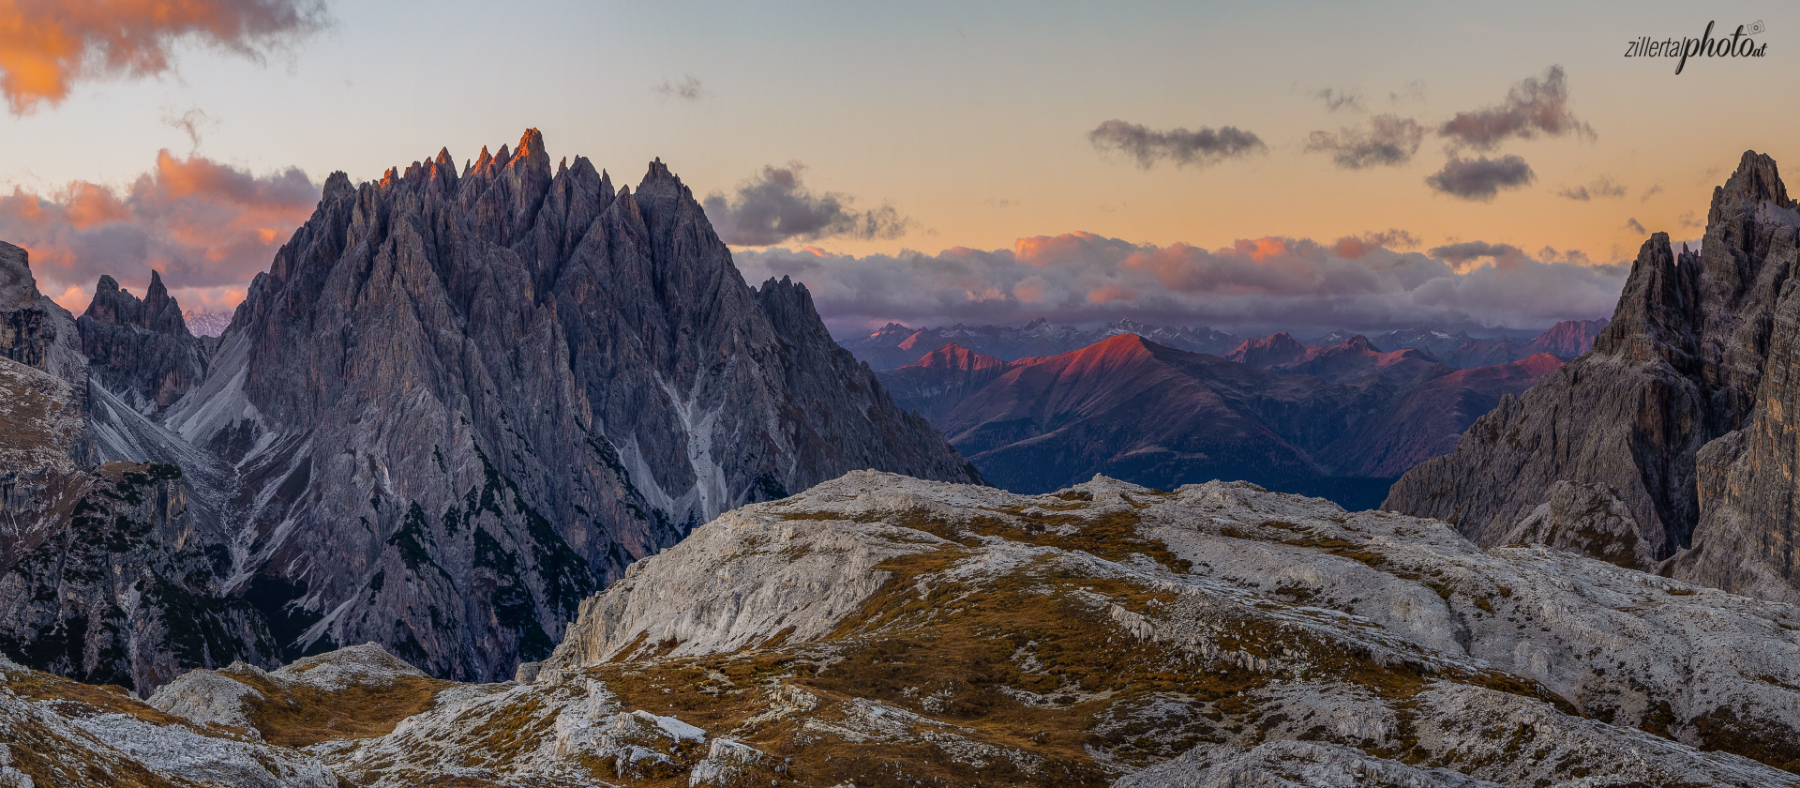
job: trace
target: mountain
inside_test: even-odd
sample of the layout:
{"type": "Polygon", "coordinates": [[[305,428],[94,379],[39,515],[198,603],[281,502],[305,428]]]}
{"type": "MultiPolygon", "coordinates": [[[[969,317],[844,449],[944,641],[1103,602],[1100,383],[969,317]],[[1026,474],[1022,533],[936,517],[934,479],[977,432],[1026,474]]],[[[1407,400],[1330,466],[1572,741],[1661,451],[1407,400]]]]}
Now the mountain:
{"type": "Polygon", "coordinates": [[[1453,452],[1467,427],[1496,407],[1504,396],[1516,396],[1564,364],[1561,359],[1548,353],[1541,353],[1506,364],[1451,371],[1428,379],[1374,410],[1320,458],[1333,467],[1353,468],[1358,475],[1391,479],[1430,459],[1453,452]]]}
{"type": "Polygon", "coordinates": [[[467,685],[437,680],[371,645],[349,647],[266,672],[248,665],[191,672],[143,701],[0,664],[0,721],[19,771],[42,785],[188,784],[413,786],[418,785],[924,785],[1494,788],[1654,785],[1792,787],[1800,730],[1800,611],[1537,547],[1478,549],[1444,523],[1377,512],[1347,513],[1323,501],[1264,492],[1244,483],[1207,483],[1165,493],[1102,478],[1037,497],[858,471],[783,501],[748,505],[716,519],[590,600],[551,659],[521,667],[517,682],[467,685]]]}
{"type": "Polygon", "coordinates": [[[1286,332],[1280,332],[1261,339],[1246,340],[1238,347],[1223,357],[1227,360],[1259,368],[1268,368],[1293,362],[1305,355],[1307,348],[1286,332]]]}
{"type": "Polygon", "coordinates": [[[1445,356],[1453,354],[1458,348],[1475,340],[1465,332],[1459,332],[1452,334],[1433,328],[1420,327],[1393,331],[1378,335],[1372,338],[1372,343],[1381,348],[1412,348],[1422,350],[1441,360],[1445,356]]]}
{"type": "MultiPolygon", "coordinates": [[[[1314,375],[1331,380],[1346,381],[1374,377],[1405,387],[1447,374],[1451,371],[1427,353],[1409,347],[1387,353],[1377,349],[1363,335],[1354,335],[1337,344],[1306,346],[1296,355],[1289,355],[1293,346],[1281,344],[1259,351],[1246,344],[1241,355],[1235,351],[1231,360],[1282,373],[1314,375]]],[[[1266,341],[1277,344],[1277,336],[1293,341],[1284,333],[1269,337],[1266,341]]]]}
{"type": "Polygon", "coordinates": [[[1435,359],[1449,366],[1460,369],[1511,363],[1539,353],[1549,353],[1565,360],[1572,359],[1587,352],[1607,320],[1561,321],[1531,340],[1523,342],[1504,336],[1480,339],[1470,337],[1466,332],[1450,334],[1435,329],[1418,328],[1389,332],[1373,338],[1373,345],[1387,349],[1413,348],[1426,351],[1435,359]]]}
{"type": "Polygon", "coordinates": [[[1037,492],[1053,490],[1100,472],[1170,488],[1186,481],[1220,478],[1269,482],[1325,474],[1306,452],[1320,435],[1336,435],[1348,418],[1343,402],[1349,395],[1316,379],[1276,375],[1208,356],[1156,345],[1134,335],[1119,335],[1074,352],[1020,364],[1004,372],[940,418],[939,429],[994,483],[1011,490],[1037,492]]]}
{"type": "Polygon", "coordinates": [[[111,276],[101,276],[89,307],[76,323],[82,339],[82,349],[101,385],[125,399],[136,411],[151,412],[168,407],[194,387],[207,375],[208,350],[188,329],[178,303],[169,296],[158,272],[152,270],[150,283],[143,301],[120,288],[111,276]]]}
{"type": "Polygon", "coordinates": [[[1800,601],[1800,568],[1788,546],[1795,542],[1795,434],[1787,425],[1799,387],[1790,375],[1800,351],[1793,280],[1800,248],[1800,219],[1771,158],[1747,151],[1733,175],[1713,193],[1702,251],[1673,250],[1666,235],[1658,233],[1643,244],[1612,318],[1587,354],[1548,376],[1520,397],[1508,397],[1469,428],[1454,454],[1422,464],[1397,482],[1385,506],[1393,510],[1448,519],[1478,544],[1500,544],[1524,531],[1537,541],[1571,547],[1686,580],[1771,599],[1800,601]]]}
{"type": "Polygon", "coordinates": [[[876,370],[892,369],[918,362],[925,354],[954,343],[961,348],[1006,361],[1055,355],[1079,349],[1112,336],[1132,333],[1163,345],[1194,352],[1222,354],[1241,342],[1237,337],[1204,327],[1153,326],[1127,318],[1088,331],[1038,318],[1020,327],[955,325],[941,328],[911,329],[896,322],[868,335],[847,338],[841,343],[876,370]]]}
{"type": "Polygon", "coordinates": [[[881,381],[898,406],[919,413],[935,424],[957,405],[1017,364],[1030,362],[1009,362],[970,351],[952,343],[933,350],[917,362],[881,373],[881,381]]]}
{"type": "Polygon", "coordinates": [[[747,287],[688,188],[656,161],[635,189],[619,188],[581,157],[553,167],[537,131],[528,131],[515,151],[504,147],[458,172],[447,152],[360,186],[335,173],[315,211],[254,283],[217,344],[191,337],[156,274],[142,302],[104,278],[78,327],[36,293],[21,254],[0,293],[32,302],[9,312],[8,355],[55,362],[73,349],[68,391],[52,410],[85,416],[88,452],[59,483],[78,498],[31,513],[44,550],[69,529],[94,542],[79,562],[0,565],[0,608],[27,610],[0,646],[36,667],[89,676],[105,665],[111,681],[146,690],[173,676],[155,665],[216,666],[238,659],[265,665],[349,643],[376,642],[436,676],[486,680],[510,676],[516,662],[546,657],[583,598],[717,514],[748,502],[779,498],[855,469],[875,467],[936,479],[979,483],[979,474],[921,418],[896,407],[873,375],[832,342],[804,287],[784,279],[747,287]],[[159,604],[151,586],[173,578],[211,620],[192,633],[122,623],[159,604]],[[100,497],[124,495],[131,525],[90,536],[81,494],[113,516],[100,497]],[[26,604],[59,588],[93,597],[92,614],[67,606],[26,604]],[[29,649],[57,638],[83,656],[81,671],[29,649]],[[129,631],[146,658],[108,646],[129,631]],[[161,485],[153,497],[132,473],[161,485]]]}
{"type": "Polygon", "coordinates": [[[1526,345],[1534,352],[1546,352],[1567,359],[1572,359],[1588,352],[1608,322],[1605,318],[1596,320],[1564,321],[1558,323],[1526,345]]]}
{"type": "Polygon", "coordinates": [[[229,312],[215,312],[190,309],[182,313],[186,325],[193,334],[200,337],[219,337],[229,325],[233,314],[229,312]]]}
{"type": "Polygon", "coordinates": [[[898,404],[927,416],[993,482],[1014,491],[1038,492],[1102,473],[1165,488],[1214,478],[1245,479],[1281,490],[1324,496],[1352,508],[1378,506],[1393,478],[1419,462],[1450,451],[1463,429],[1507,393],[1520,393],[1562,361],[1546,354],[1502,367],[1454,371],[1412,348],[1383,354],[1358,334],[1335,347],[1300,346],[1285,334],[1244,343],[1242,357],[1255,354],[1287,360],[1263,369],[1158,345],[1133,334],[1121,334],[1070,353],[1007,362],[947,344],[911,365],[878,373],[898,404]]]}

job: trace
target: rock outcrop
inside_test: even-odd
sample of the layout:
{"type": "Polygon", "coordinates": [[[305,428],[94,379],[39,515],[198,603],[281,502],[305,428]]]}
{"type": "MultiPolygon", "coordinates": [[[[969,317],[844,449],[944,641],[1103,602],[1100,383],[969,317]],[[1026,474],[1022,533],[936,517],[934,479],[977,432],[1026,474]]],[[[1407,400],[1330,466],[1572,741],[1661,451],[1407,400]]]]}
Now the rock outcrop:
{"type": "MultiPolygon", "coordinates": [[[[1747,151],[1734,175],[1714,193],[1701,252],[1674,251],[1663,233],[1643,244],[1614,314],[1589,353],[1548,376],[1520,398],[1508,398],[1469,428],[1454,454],[1425,463],[1397,482],[1385,506],[1397,511],[1447,519],[1480,544],[1497,544],[1556,493],[1558,483],[1604,487],[1629,510],[1634,532],[1617,554],[1637,556],[1635,566],[1773,599],[1800,599],[1796,589],[1792,466],[1797,436],[1786,428],[1786,403],[1800,389],[1787,372],[1800,349],[1799,301],[1793,294],[1800,220],[1770,158],[1747,151]]],[[[1539,531],[1548,543],[1579,542],[1539,531]]]]}

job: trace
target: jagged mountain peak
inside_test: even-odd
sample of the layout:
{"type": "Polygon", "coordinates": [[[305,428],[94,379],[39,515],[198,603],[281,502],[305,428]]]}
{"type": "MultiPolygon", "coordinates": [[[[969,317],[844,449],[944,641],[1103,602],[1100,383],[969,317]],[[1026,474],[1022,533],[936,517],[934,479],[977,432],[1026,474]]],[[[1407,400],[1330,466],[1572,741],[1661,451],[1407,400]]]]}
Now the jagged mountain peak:
{"type": "Polygon", "coordinates": [[[976,481],[980,476],[919,418],[896,408],[870,372],[832,342],[804,287],[788,279],[748,288],[690,190],[658,160],[635,189],[618,188],[583,156],[554,171],[542,134],[529,129],[516,145],[483,155],[452,182],[447,151],[381,183],[328,187],[319,207],[251,287],[205,388],[169,412],[171,428],[240,469],[256,503],[244,517],[256,550],[241,558],[234,583],[253,586],[277,637],[289,650],[373,639],[440,676],[507,676],[515,660],[542,657],[585,593],[732,505],[789,494],[854,467],[884,467],[932,477],[976,481]]]}
{"type": "Polygon", "coordinates": [[[1746,149],[1737,168],[1723,185],[1715,188],[1709,222],[1717,215],[1722,205],[1730,203],[1743,203],[1753,205],[1764,202],[1773,202],[1777,207],[1791,208],[1795,205],[1789,198],[1784,184],[1780,178],[1776,162],[1768,155],[1746,149]]]}
{"type": "Polygon", "coordinates": [[[1385,506],[1413,514],[1456,517],[1462,531],[1483,544],[1498,543],[1529,519],[1532,532],[1552,544],[1625,557],[1641,568],[1772,599],[1800,600],[1800,573],[1795,558],[1765,546],[1791,543],[1800,530],[1792,490],[1794,429],[1788,422],[1800,395],[1790,372],[1800,351],[1793,278],[1800,269],[1800,222],[1771,158],[1751,151],[1714,195],[1702,249],[1674,251],[1666,233],[1655,233],[1642,244],[1610,322],[1601,330],[1590,351],[1474,423],[1452,455],[1422,464],[1396,483],[1385,506]],[[1612,534],[1600,541],[1580,534],[1612,534]]]}

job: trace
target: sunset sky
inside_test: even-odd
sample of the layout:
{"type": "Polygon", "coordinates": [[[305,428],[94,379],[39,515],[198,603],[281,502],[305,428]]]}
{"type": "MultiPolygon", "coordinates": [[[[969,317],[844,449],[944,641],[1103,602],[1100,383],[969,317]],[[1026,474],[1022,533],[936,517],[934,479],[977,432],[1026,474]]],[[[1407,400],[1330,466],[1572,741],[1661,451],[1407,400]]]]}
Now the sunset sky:
{"type": "Polygon", "coordinates": [[[629,185],[659,156],[700,196],[750,279],[787,272],[808,283],[835,330],[886,322],[1093,321],[1124,316],[1231,328],[1310,324],[1370,330],[1423,323],[1524,328],[1611,312],[1626,264],[1650,231],[1697,240],[1710,194],[1748,148],[1800,169],[1800,7],[1790,3],[1086,3],[314,2],[310,0],[0,0],[0,68],[9,109],[0,126],[0,238],[30,248],[41,288],[80,312],[99,272],[139,289],[155,266],[186,306],[227,310],[312,206],[324,177],[338,169],[360,182],[445,148],[462,160],[541,128],[553,158],[583,154],[629,185]],[[1724,34],[1760,20],[1765,57],[1675,60],[1623,58],[1629,40],[1724,34]]]}

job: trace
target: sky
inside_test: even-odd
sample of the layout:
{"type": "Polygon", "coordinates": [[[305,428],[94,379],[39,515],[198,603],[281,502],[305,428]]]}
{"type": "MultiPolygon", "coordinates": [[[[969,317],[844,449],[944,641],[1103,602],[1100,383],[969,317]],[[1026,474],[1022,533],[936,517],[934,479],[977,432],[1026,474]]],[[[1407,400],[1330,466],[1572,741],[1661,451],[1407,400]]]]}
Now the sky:
{"type": "Polygon", "coordinates": [[[584,155],[629,184],[658,156],[696,192],[752,285],[778,274],[805,281],[832,329],[846,334],[877,325],[1135,319],[1233,329],[1340,327],[1369,331],[1415,325],[1524,329],[1609,314],[1631,260],[1650,232],[1695,241],[1711,194],[1749,149],[1800,162],[1800,104],[1793,99],[1800,7],[1790,3],[1230,3],[448,2],[304,0],[0,0],[0,151],[0,238],[28,248],[41,289],[79,313],[101,273],[140,290],[155,267],[184,307],[227,311],[311,210],[325,176],[340,169],[361,182],[445,148],[465,161],[541,128],[552,157],[584,155]],[[1624,57],[1631,40],[1700,37],[1711,21],[1715,38],[1760,21],[1761,57],[1671,59],[1624,57]]]}

